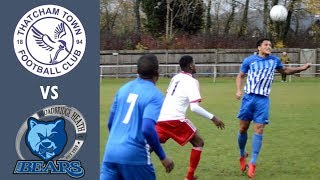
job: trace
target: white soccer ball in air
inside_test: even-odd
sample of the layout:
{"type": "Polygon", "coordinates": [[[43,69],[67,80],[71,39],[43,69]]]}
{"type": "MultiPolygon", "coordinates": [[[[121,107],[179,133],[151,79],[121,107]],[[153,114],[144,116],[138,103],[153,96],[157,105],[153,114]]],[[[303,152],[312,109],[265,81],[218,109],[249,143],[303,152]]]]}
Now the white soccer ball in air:
{"type": "Polygon", "coordinates": [[[270,18],[274,21],[285,21],[287,17],[288,13],[287,8],[282,5],[277,5],[273,6],[270,12],[270,18]]]}

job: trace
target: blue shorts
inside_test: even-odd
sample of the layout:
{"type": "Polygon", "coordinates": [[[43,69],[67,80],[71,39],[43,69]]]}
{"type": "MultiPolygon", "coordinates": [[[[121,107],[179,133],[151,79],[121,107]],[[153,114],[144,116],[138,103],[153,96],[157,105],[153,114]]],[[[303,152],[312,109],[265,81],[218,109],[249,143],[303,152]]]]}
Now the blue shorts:
{"type": "Polygon", "coordinates": [[[264,124],[268,124],[269,122],[269,108],[270,106],[269,97],[261,95],[253,94],[245,94],[243,97],[242,102],[239,113],[237,117],[241,120],[254,121],[254,123],[264,124]]]}
{"type": "Polygon", "coordinates": [[[152,165],[129,165],[114,163],[107,162],[103,162],[101,168],[100,176],[100,180],[129,180],[127,179],[134,180],[156,180],[155,171],[152,165]]]}

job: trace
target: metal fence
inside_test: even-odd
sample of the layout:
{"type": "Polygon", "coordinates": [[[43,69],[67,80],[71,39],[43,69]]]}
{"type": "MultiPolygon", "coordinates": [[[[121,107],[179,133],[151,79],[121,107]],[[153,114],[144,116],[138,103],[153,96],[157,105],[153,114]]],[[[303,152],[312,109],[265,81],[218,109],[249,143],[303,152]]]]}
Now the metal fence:
{"type": "MultiPolygon", "coordinates": [[[[197,76],[204,77],[212,77],[215,83],[216,77],[230,77],[235,76],[239,73],[239,69],[241,64],[232,64],[227,63],[223,64],[196,64],[197,70],[202,70],[197,72],[197,76]]],[[[136,71],[137,65],[100,65],[100,78],[110,77],[114,78],[129,77],[137,77],[136,71]],[[105,73],[109,71],[111,73],[105,73]]],[[[171,77],[179,72],[180,68],[178,64],[160,64],[160,76],[167,77],[171,77]]],[[[312,77],[316,77],[320,76],[320,70],[317,70],[316,66],[320,67],[320,64],[311,64],[311,68],[307,71],[295,74],[294,76],[312,77]]],[[[285,64],[285,66],[292,67],[302,66],[304,64],[285,64]]],[[[291,74],[289,77],[289,82],[293,79],[291,74]]],[[[277,76],[280,73],[276,73],[277,76]]]]}

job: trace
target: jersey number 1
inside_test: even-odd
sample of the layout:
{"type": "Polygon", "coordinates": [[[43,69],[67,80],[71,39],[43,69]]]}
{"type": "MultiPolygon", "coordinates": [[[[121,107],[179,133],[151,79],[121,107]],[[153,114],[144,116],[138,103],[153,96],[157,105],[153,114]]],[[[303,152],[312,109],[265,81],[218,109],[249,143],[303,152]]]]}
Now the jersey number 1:
{"type": "Polygon", "coordinates": [[[137,96],[139,95],[130,93],[127,99],[127,103],[131,104],[130,105],[126,115],[123,121],[124,124],[128,124],[129,121],[131,117],[133,110],[134,107],[137,99],[139,97],[137,96]]]}

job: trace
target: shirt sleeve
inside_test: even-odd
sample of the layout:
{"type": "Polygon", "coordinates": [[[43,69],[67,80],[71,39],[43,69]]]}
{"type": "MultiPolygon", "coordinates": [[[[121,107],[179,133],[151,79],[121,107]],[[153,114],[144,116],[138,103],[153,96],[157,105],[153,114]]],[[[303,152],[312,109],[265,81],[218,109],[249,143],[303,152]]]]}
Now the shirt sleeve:
{"type": "Polygon", "coordinates": [[[166,156],[166,155],[160,143],[160,141],[157,132],[155,128],[155,123],[152,119],[144,118],[143,121],[142,126],[142,130],[143,134],[145,137],[147,141],[147,142],[155,153],[156,153],[160,160],[163,160],[166,156]]]}
{"type": "Polygon", "coordinates": [[[117,98],[118,94],[117,93],[112,104],[110,111],[108,122],[108,128],[110,132],[110,128],[111,129],[114,118],[115,113],[117,106],[117,98]]]}
{"type": "Polygon", "coordinates": [[[156,93],[156,94],[147,105],[144,111],[143,115],[143,119],[151,119],[157,122],[160,112],[164,99],[164,98],[160,91],[156,93]]]}
{"type": "Polygon", "coordinates": [[[283,65],[280,59],[279,58],[275,56],[276,65],[275,69],[283,69],[284,66],[283,65]]]}
{"type": "Polygon", "coordinates": [[[250,67],[250,63],[248,58],[245,58],[242,64],[241,63],[240,71],[246,74],[248,71],[250,67]]]}
{"type": "Polygon", "coordinates": [[[196,79],[192,79],[186,83],[184,89],[185,87],[185,91],[187,96],[190,103],[195,102],[201,102],[200,88],[199,83],[196,79]]]}

